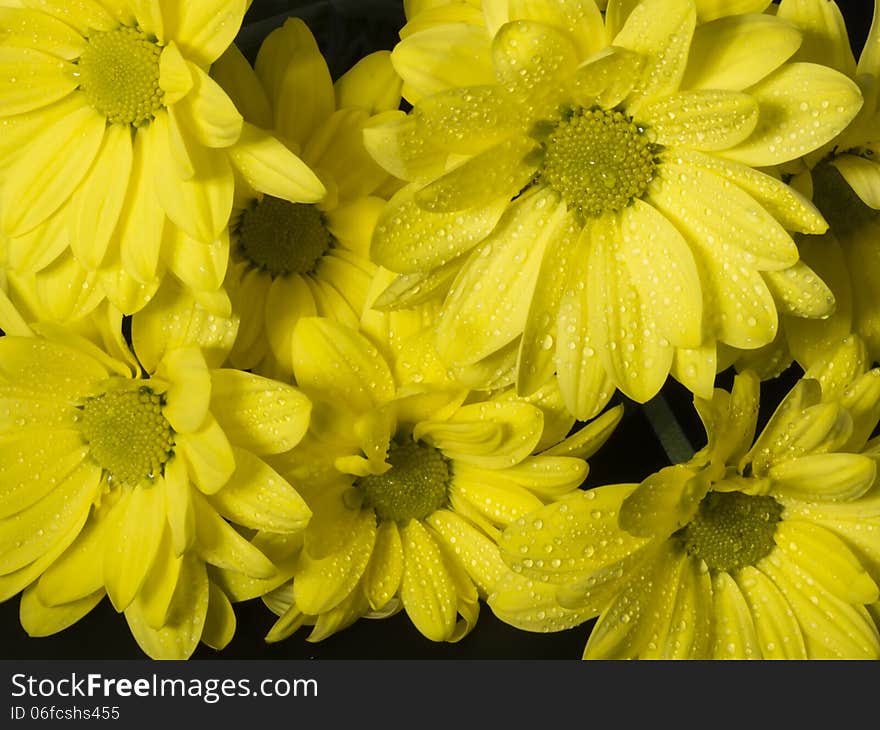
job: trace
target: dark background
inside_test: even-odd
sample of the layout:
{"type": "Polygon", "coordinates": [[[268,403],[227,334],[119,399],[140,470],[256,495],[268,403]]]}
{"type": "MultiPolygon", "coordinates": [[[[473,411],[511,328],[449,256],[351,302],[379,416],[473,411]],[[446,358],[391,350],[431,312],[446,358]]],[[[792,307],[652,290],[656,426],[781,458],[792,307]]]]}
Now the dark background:
{"type": "MultiPolygon", "coordinates": [[[[238,626],[234,639],[221,653],[200,645],[193,659],[580,659],[592,622],[556,634],[532,634],[515,629],[496,619],[484,604],[475,630],[458,644],[439,644],[422,637],[403,612],[385,620],[362,619],[349,628],[317,644],[307,643],[305,629],[279,644],[266,644],[262,638],[276,619],[259,600],[237,605],[238,626]]],[[[290,16],[299,16],[309,24],[335,78],[371,51],[392,48],[404,19],[401,0],[254,0],[237,41],[246,56],[253,60],[263,38],[290,16]]],[[[645,408],[618,395],[613,402],[624,403],[624,417],[609,441],[591,460],[586,487],[616,482],[637,482],[670,462],[651,424],[671,412],[693,448],[704,446],[704,436],[687,391],[671,378],[660,395],[645,408]]],[[[29,638],[18,622],[18,596],[0,605],[0,657],[7,659],[144,659],[124,620],[106,599],[79,623],[52,637],[29,638]]],[[[837,0],[846,17],[856,58],[868,33],[873,5],[870,0],[837,0]]],[[[762,384],[762,423],[801,373],[795,365],[779,378],[762,384]]],[[[733,376],[729,372],[719,375],[718,384],[729,388],[733,376]]]]}

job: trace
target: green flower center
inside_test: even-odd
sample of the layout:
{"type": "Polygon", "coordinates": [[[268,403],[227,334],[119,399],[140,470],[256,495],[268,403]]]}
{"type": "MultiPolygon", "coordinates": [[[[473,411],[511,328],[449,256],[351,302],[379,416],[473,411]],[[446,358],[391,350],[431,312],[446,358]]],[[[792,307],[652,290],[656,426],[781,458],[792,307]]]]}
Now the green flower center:
{"type": "Polygon", "coordinates": [[[731,572],[756,563],[773,550],[776,527],[781,517],[782,507],[773,497],[748,495],[738,492],[711,492],[701,501],[696,518],[678,533],[688,553],[703,560],[711,570],[731,572]]]}
{"type": "Polygon", "coordinates": [[[95,31],[90,34],[87,46],[78,60],[78,69],[81,89],[95,109],[106,116],[109,122],[139,127],[149,122],[162,107],[163,92],[159,86],[159,60],[162,48],[145,34],[134,28],[123,26],[110,31],[95,31]]]}
{"type": "Polygon", "coordinates": [[[131,486],[136,486],[145,480],[151,480],[160,473],[171,455],[174,444],[173,430],[162,412],[163,398],[146,385],[137,388],[114,390],[86,399],[80,408],[79,421],[80,431],[89,444],[91,455],[113,480],[131,486]]]}
{"type": "Polygon", "coordinates": [[[379,518],[404,524],[413,519],[423,519],[446,503],[447,492],[451,477],[448,461],[437,448],[412,441],[408,441],[402,444],[392,443],[387,458],[392,467],[385,474],[362,477],[355,481],[355,487],[362,491],[365,503],[374,509],[379,518]]]}
{"type": "Polygon", "coordinates": [[[262,199],[244,212],[238,230],[239,244],[242,255],[254,265],[267,271],[275,277],[294,273],[303,274],[313,271],[317,262],[331,247],[331,236],[324,223],[322,213],[312,204],[294,203],[265,194],[262,199]]]}
{"type": "Polygon", "coordinates": [[[543,142],[543,161],[539,176],[544,183],[559,193],[570,210],[575,210],[583,219],[600,217],[603,213],[621,210],[643,194],[654,175],[655,164],[654,160],[655,146],[646,139],[644,131],[628,117],[617,111],[578,108],[565,113],[557,124],[545,123],[537,126],[533,134],[543,142]]]}

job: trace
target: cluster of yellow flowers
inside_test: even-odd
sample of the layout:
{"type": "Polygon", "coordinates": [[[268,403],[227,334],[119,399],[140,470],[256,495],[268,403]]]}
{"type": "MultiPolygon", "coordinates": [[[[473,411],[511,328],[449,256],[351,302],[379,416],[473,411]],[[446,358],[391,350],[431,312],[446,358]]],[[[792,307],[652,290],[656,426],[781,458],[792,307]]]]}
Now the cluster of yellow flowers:
{"type": "Polygon", "coordinates": [[[407,21],[393,50],[369,54],[334,81],[307,24],[293,17],[266,36],[252,66],[235,44],[249,0],[0,0],[0,368],[0,601],[20,595],[20,623],[32,637],[62,632],[107,598],[150,658],[189,658],[200,644],[223,650],[236,632],[236,602],[263,600],[269,641],[282,641],[307,625],[309,641],[320,641],[360,620],[404,613],[428,640],[457,642],[474,629],[482,603],[506,623],[533,632],[559,631],[591,621],[584,658],[880,658],[880,436],[880,179],[880,5],[857,63],[837,4],[821,0],[403,0],[407,21]],[[708,441],[694,456],[633,483],[584,487],[588,461],[613,434],[624,410],[652,400],[671,376],[691,392],[708,441]],[[760,383],[794,367],[804,374],[769,419],[759,416],[760,383]],[[715,386],[730,367],[737,372],[730,391],[715,386]]]}

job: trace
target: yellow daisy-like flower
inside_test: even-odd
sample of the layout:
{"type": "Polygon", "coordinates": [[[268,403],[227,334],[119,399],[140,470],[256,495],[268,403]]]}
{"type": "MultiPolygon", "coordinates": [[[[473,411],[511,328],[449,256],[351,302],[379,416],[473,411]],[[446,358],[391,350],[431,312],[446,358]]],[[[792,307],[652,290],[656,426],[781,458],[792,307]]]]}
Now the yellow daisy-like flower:
{"type": "Polygon", "coordinates": [[[778,14],[801,29],[809,40],[798,52],[798,59],[824,62],[852,78],[862,89],[865,102],[859,114],[844,131],[829,144],[786,168],[794,177],[792,181],[810,195],[829,223],[829,230],[822,236],[804,236],[798,242],[803,260],[822,277],[834,294],[837,305],[830,317],[820,322],[785,317],[782,335],[768,355],[782,364],[795,358],[804,368],[820,359],[831,343],[852,332],[862,337],[874,362],[880,362],[880,297],[877,290],[880,277],[880,121],[880,10],[875,2],[873,21],[858,63],[854,59],[843,18],[836,4],[825,0],[782,0],[778,14]]]}
{"type": "MultiPolygon", "coordinates": [[[[249,175],[266,167],[265,152],[243,128],[242,115],[207,71],[233,40],[247,6],[247,0],[213,0],[198,3],[89,0],[72,5],[62,2],[24,2],[0,8],[0,24],[5,29],[0,44],[0,123],[4,129],[0,149],[0,228],[8,240],[10,266],[30,274],[55,265],[54,287],[64,287],[64,273],[99,288],[127,313],[144,304],[154,290],[165,267],[177,272],[184,282],[216,288],[222,281],[228,244],[224,236],[233,203],[233,168],[249,175]],[[217,248],[221,249],[220,279],[216,279],[217,248]]],[[[305,192],[304,200],[316,200],[325,192],[317,179],[292,168],[286,175],[305,192]]]]}
{"type": "Polygon", "coordinates": [[[187,658],[200,641],[219,649],[231,639],[236,623],[228,598],[213,579],[212,566],[263,580],[276,574],[274,564],[226,520],[259,533],[299,533],[311,515],[298,493],[264,461],[265,455],[295,446],[307,428],[311,406],[307,398],[294,387],[239,371],[208,368],[198,348],[168,348],[151,377],[139,377],[136,363],[114,358],[95,345],[67,330],[46,323],[31,325],[40,336],[7,336],[0,338],[0,454],[3,478],[0,488],[0,601],[22,591],[21,622],[30,635],[47,635],[61,630],[83,617],[107,594],[116,610],[124,613],[133,635],[145,652],[153,658],[187,658]]]}
{"type": "Polygon", "coordinates": [[[808,374],[791,390],[752,445],[758,411],[759,378],[749,371],[737,376],[731,393],[718,389],[711,400],[694,399],[708,436],[708,445],[686,463],[665,468],[637,484],[617,484],[588,490],[528,515],[506,531],[500,543],[515,574],[502,583],[489,603],[504,620],[530,630],[553,630],[599,616],[586,645],[584,658],[880,658],[880,638],[868,608],[876,609],[880,574],[880,518],[877,477],[877,442],[867,442],[880,417],[880,370],[864,371],[864,352],[852,339],[839,348],[833,360],[808,374]],[[549,549],[558,560],[553,567],[546,560],[549,549]]]}
{"type": "Polygon", "coordinates": [[[297,320],[303,316],[327,316],[357,328],[374,268],[368,257],[369,241],[376,220],[385,201],[382,190],[390,178],[370,157],[363,146],[362,130],[374,113],[398,107],[400,82],[391,66],[388,52],[379,52],[364,59],[334,85],[325,61],[309,29],[300,19],[291,18],[265,38],[253,69],[233,45],[212,70],[249,121],[272,132],[303,159],[324,183],[329,193],[318,203],[292,202],[240,181],[231,220],[232,246],[226,286],[242,324],[230,361],[235,366],[287,378],[292,370],[291,336],[297,320]]]}
{"type": "Polygon", "coordinates": [[[273,457],[272,464],[299,489],[314,513],[293,569],[293,584],[274,595],[269,605],[284,612],[267,638],[279,641],[306,623],[315,625],[309,640],[319,640],[368,614],[386,615],[402,606],[420,633],[435,641],[457,641],[473,627],[478,617],[478,599],[490,590],[483,567],[486,552],[502,563],[494,541],[505,524],[579,486],[587,471],[585,457],[598,448],[619,420],[621,408],[614,409],[572,436],[535,454],[544,433],[543,410],[506,392],[480,400],[461,387],[421,385],[398,386],[384,357],[358,332],[323,318],[301,318],[294,334],[294,368],[296,380],[315,403],[309,433],[291,452],[273,457]]]}
{"type": "MultiPolygon", "coordinates": [[[[449,88],[418,99],[412,113],[366,131],[368,146],[378,161],[411,183],[394,196],[377,224],[371,250],[377,262],[428,288],[443,277],[456,276],[437,323],[437,347],[445,362],[466,366],[508,348],[518,356],[517,388],[530,394],[556,373],[569,408],[581,419],[595,414],[616,387],[639,402],[654,396],[670,372],[699,395],[711,393],[716,372],[716,341],[747,350],[768,343],[777,332],[777,307],[807,316],[826,315],[834,303],[829,291],[801,261],[789,231],[822,233],[828,225],[803,195],[754,168],[776,165],[821,147],[847,125],[863,103],[857,85],[826,66],[788,61],[801,43],[801,34],[789,24],[766,14],[731,15],[698,25],[694,0],[648,0],[610,3],[604,18],[592,0],[485,3],[488,75],[444,78],[449,88]]],[[[455,64],[418,65],[430,53],[444,53],[438,39],[444,37],[453,57],[461,49],[453,43],[461,23],[426,30],[437,43],[424,45],[421,32],[407,37],[391,57],[406,83],[414,76],[458,68],[455,64]]]]}

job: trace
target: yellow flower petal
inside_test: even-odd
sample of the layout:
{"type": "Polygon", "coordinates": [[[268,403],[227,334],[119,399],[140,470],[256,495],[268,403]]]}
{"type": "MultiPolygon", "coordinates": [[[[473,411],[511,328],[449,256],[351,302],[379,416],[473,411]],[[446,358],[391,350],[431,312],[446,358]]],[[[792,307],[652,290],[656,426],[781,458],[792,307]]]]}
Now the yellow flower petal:
{"type": "Polygon", "coordinates": [[[158,197],[169,218],[195,238],[208,242],[218,238],[228,222],[232,207],[233,187],[233,178],[231,166],[225,155],[219,152],[193,145],[189,150],[194,172],[190,179],[181,179],[175,172],[172,152],[168,142],[167,129],[168,120],[166,115],[158,114],[147,130],[140,133],[152,135],[150,164],[158,197]]]}
{"type": "Polygon", "coordinates": [[[231,43],[211,67],[211,75],[221,86],[244,116],[246,125],[249,123],[263,129],[271,129],[274,125],[270,102],[266,92],[248,61],[235,44],[231,43]]]}
{"type": "Polygon", "coordinates": [[[270,560],[217,514],[213,508],[201,495],[192,494],[195,517],[196,535],[195,550],[203,560],[215,566],[237,571],[256,578],[272,578],[276,573],[276,569],[270,560]]]}
{"type": "Polygon", "coordinates": [[[790,559],[817,581],[828,591],[847,603],[856,604],[869,604],[878,600],[878,587],[860,561],[846,545],[830,531],[814,523],[794,519],[786,519],[778,523],[774,539],[780,550],[786,553],[790,559]]]}
{"type": "Polygon", "coordinates": [[[647,98],[657,97],[676,91],[681,83],[696,22],[696,14],[693,3],[689,0],[646,0],[634,7],[621,30],[613,40],[613,44],[646,55],[648,59],[636,90],[637,95],[647,98]]]}
{"type": "Polygon", "coordinates": [[[457,595],[454,583],[447,569],[442,555],[434,538],[418,520],[412,520],[401,529],[404,558],[404,568],[400,591],[400,596],[407,614],[420,632],[433,641],[448,641],[455,630],[457,606],[457,595]]]}
{"type": "Polygon", "coordinates": [[[670,370],[670,374],[696,396],[706,399],[711,399],[717,373],[719,369],[717,365],[717,349],[715,339],[709,339],[704,344],[697,348],[676,348],[670,370]]]}
{"type": "Polygon", "coordinates": [[[547,24],[530,20],[517,20],[504,24],[493,38],[491,50],[493,65],[497,82],[517,93],[528,93],[531,99],[555,90],[556,84],[577,66],[579,60],[576,48],[568,35],[547,24]]]}
{"type": "Polygon", "coordinates": [[[722,389],[716,389],[710,399],[694,398],[694,404],[708,437],[708,459],[714,463],[736,464],[745,454],[754,440],[759,404],[760,382],[754,372],[748,370],[736,375],[730,393],[722,389]]]}
{"type": "Polygon", "coordinates": [[[845,451],[857,452],[864,449],[880,418],[880,372],[876,368],[859,377],[849,386],[845,390],[841,398],[841,403],[851,415],[853,423],[853,433],[841,448],[845,451]]]}
{"type": "Polygon", "coordinates": [[[4,28],[3,45],[9,47],[34,48],[70,61],[77,59],[86,47],[86,40],[67,24],[49,14],[24,7],[2,7],[0,11],[0,27],[4,28]]]}
{"type": "Polygon", "coordinates": [[[226,647],[233,637],[236,626],[236,617],[232,605],[227,597],[215,583],[209,582],[209,601],[201,641],[215,650],[220,650],[226,647]]]}
{"type": "Polygon", "coordinates": [[[624,500],[620,510],[620,527],[631,534],[645,537],[652,536],[666,537],[687,524],[695,517],[701,501],[711,487],[711,477],[684,464],[677,464],[665,468],[651,475],[641,482],[636,490],[624,500]]]}
{"type": "Polygon", "coordinates": [[[76,196],[70,243],[71,248],[80,263],[90,269],[95,269],[100,265],[115,229],[122,210],[130,175],[133,155],[130,131],[120,125],[109,125],[94,164],[83,180],[76,196]]]}
{"type": "Polygon", "coordinates": [[[43,107],[70,94],[78,85],[78,80],[74,75],[75,68],[65,61],[36,49],[4,45],[0,50],[0,97],[2,100],[4,117],[23,113],[43,107]]]}
{"type": "MultiPolygon", "coordinates": [[[[90,106],[82,106],[46,130],[32,142],[26,155],[19,158],[8,170],[4,182],[4,206],[1,212],[3,230],[8,236],[24,233],[41,223],[63,204],[85,175],[98,154],[105,131],[106,120],[90,106]]],[[[35,84],[34,88],[43,88],[35,84]]]]}
{"type": "Polygon", "coordinates": [[[298,389],[284,383],[241,371],[229,369],[211,371],[212,395],[212,411],[224,431],[235,444],[258,453],[278,453],[290,449],[301,440],[306,431],[311,411],[311,403],[298,389]]]}
{"type": "Polygon", "coordinates": [[[200,143],[213,148],[228,147],[237,141],[242,131],[243,118],[223,89],[199,67],[188,60],[187,64],[193,79],[192,89],[179,101],[174,105],[175,116],[200,143]]]}
{"type": "Polygon", "coordinates": [[[153,485],[142,484],[122,496],[109,515],[105,535],[105,552],[103,564],[104,581],[111,601],[116,611],[123,612],[140,590],[156,556],[165,525],[165,492],[163,480],[159,479],[153,485]]]}
{"type": "Polygon", "coordinates": [[[663,620],[673,610],[674,592],[670,590],[686,556],[683,552],[675,551],[665,542],[655,559],[646,561],[630,573],[629,580],[599,617],[590,634],[584,653],[584,659],[627,659],[639,657],[653,637],[651,631],[656,619],[663,620]]]}
{"type": "Polygon", "coordinates": [[[78,600],[57,606],[48,606],[43,604],[38,596],[36,588],[32,586],[22,594],[19,614],[22,627],[31,637],[40,637],[47,636],[60,632],[77,622],[92,610],[103,598],[105,594],[102,589],[78,600]]]}
{"type": "Polygon", "coordinates": [[[589,331],[600,360],[611,379],[620,390],[636,401],[645,402],[655,395],[666,380],[672,360],[673,350],[669,340],[662,336],[662,324],[649,308],[649,301],[639,290],[623,254],[627,234],[623,230],[622,221],[616,217],[599,219],[594,224],[591,231],[592,244],[588,263],[587,298],[589,331]]]}
{"type": "Polygon", "coordinates": [[[530,182],[536,171],[536,164],[527,162],[526,158],[535,147],[535,141],[523,136],[518,136],[502,142],[476,155],[433,182],[415,192],[415,203],[424,209],[436,213],[449,212],[487,205],[500,198],[508,200],[516,196],[530,182]]]}
{"type": "Polygon", "coordinates": [[[400,103],[401,81],[391,63],[391,53],[385,49],[368,54],[335,81],[334,88],[337,108],[361,108],[372,114],[397,109],[400,103]]]}
{"type": "Polygon", "coordinates": [[[671,165],[683,163],[715,174],[733,183],[749,195],[787,230],[813,234],[822,234],[829,226],[817,208],[806,198],[794,189],[769,175],[741,164],[691,150],[677,149],[674,154],[664,158],[664,162],[671,165]]]}
{"type": "Polygon", "coordinates": [[[180,556],[192,545],[195,539],[195,516],[185,458],[175,456],[166,463],[164,472],[166,503],[166,515],[172,539],[174,555],[180,556]]]}
{"type": "Polygon", "coordinates": [[[480,474],[477,479],[470,479],[468,474],[463,474],[456,468],[449,490],[460,500],[464,499],[471,503],[474,509],[492,523],[503,526],[542,506],[542,501],[522,487],[499,476],[494,476],[487,472],[480,474]]]}
{"type": "Polygon", "coordinates": [[[424,439],[443,451],[448,458],[461,460],[475,466],[491,469],[510,467],[525,459],[536,446],[543,428],[543,414],[541,410],[525,402],[490,401],[462,406],[448,422],[425,421],[417,424],[413,432],[414,440],[424,439]]]}
{"type": "Polygon", "coordinates": [[[880,643],[875,625],[862,606],[855,607],[840,600],[817,585],[805,585],[805,580],[808,576],[785,556],[774,552],[762,561],[759,567],[773,582],[789,603],[801,626],[807,657],[821,659],[875,659],[880,657],[880,643]]]}
{"type": "Polygon", "coordinates": [[[495,79],[493,72],[488,40],[485,29],[472,25],[455,23],[449,25],[432,27],[406,36],[394,48],[391,56],[392,64],[405,83],[404,93],[410,102],[416,104],[421,98],[458,86],[473,86],[493,83],[495,79]]]}
{"type": "Polygon", "coordinates": [[[204,564],[194,555],[188,553],[185,557],[165,623],[161,629],[154,629],[147,622],[141,600],[137,599],[125,610],[125,618],[133,635],[145,653],[153,659],[188,659],[194,651],[202,634],[208,609],[209,595],[209,583],[204,564]]]}
{"type": "Polygon", "coordinates": [[[311,511],[295,489],[267,464],[246,450],[235,449],[236,469],[224,487],[209,497],[209,501],[219,513],[234,523],[253,529],[277,532],[292,532],[304,528],[311,516],[311,511]]]}
{"type": "Polygon", "coordinates": [[[181,454],[185,459],[190,473],[195,484],[199,489],[208,494],[214,493],[223,486],[234,471],[234,458],[232,448],[227,437],[222,428],[212,415],[208,413],[201,427],[194,432],[177,434],[175,440],[181,454]]]}
{"type": "Polygon", "coordinates": [[[801,44],[802,36],[795,28],[768,15],[731,13],[727,16],[698,25],[694,34],[682,87],[690,89],[722,89],[740,91],[763,79],[790,58],[801,44]]]}
{"type": "Polygon", "coordinates": [[[103,567],[107,516],[111,509],[102,505],[101,511],[94,514],[86,523],[73,542],[40,576],[36,587],[40,602],[47,606],[59,605],[81,600],[104,588],[103,567]]]}
{"type": "Polygon", "coordinates": [[[263,193],[295,202],[312,203],[322,199],[327,190],[313,171],[274,136],[245,121],[239,140],[229,148],[229,156],[235,166],[253,188],[263,193]]]}
{"type": "Polygon", "coordinates": [[[117,25],[115,18],[96,0],[41,0],[37,5],[41,11],[50,15],[72,26],[84,36],[87,36],[90,30],[109,31],[117,25]]]}
{"type": "Polygon", "coordinates": [[[789,161],[817,149],[838,135],[856,115],[862,104],[861,92],[855,83],[838,72],[818,64],[789,63],[748,90],[762,108],[758,124],[752,135],[743,143],[720,153],[724,158],[755,166],[769,166],[789,161]]]}
{"type": "Polygon", "coordinates": [[[583,284],[588,280],[590,261],[590,229],[585,227],[571,255],[569,277],[560,299],[557,323],[556,365],[558,383],[567,408],[579,420],[588,420],[600,413],[614,392],[615,388],[597,351],[595,334],[591,332],[588,308],[588,288],[583,284]]]}
{"type": "Polygon", "coordinates": [[[532,294],[536,286],[545,248],[551,241],[572,225],[564,204],[560,203],[555,193],[545,189],[522,197],[512,204],[493,232],[471,255],[454,282],[444,303],[436,329],[437,349],[443,361],[455,366],[470,365],[504,347],[523,331],[532,294]]]}
{"type": "Polygon", "coordinates": [[[441,266],[471,249],[492,231],[508,204],[507,200],[499,200],[491,205],[469,210],[444,213],[432,213],[421,208],[415,200],[415,186],[407,186],[394,195],[378,219],[371,246],[371,256],[375,262],[399,273],[413,273],[441,266]],[[398,223],[405,219],[409,225],[406,229],[398,223]]]}
{"type": "Polygon", "coordinates": [[[211,395],[211,377],[200,349],[191,346],[174,348],[166,352],[156,371],[155,376],[170,383],[165,395],[167,400],[162,412],[177,433],[187,433],[195,431],[201,426],[207,413],[211,395]]]}
{"type": "Polygon", "coordinates": [[[713,576],[713,618],[715,630],[713,656],[717,659],[759,659],[762,655],[750,610],[736,582],[727,573],[723,572],[713,576]]]}
{"type": "Polygon", "coordinates": [[[841,174],[853,190],[866,205],[874,209],[880,209],[880,165],[864,158],[848,154],[844,154],[835,158],[830,162],[841,174]]]}
{"type": "Polygon", "coordinates": [[[773,488],[783,493],[800,499],[817,500],[850,500],[859,498],[872,484],[876,476],[877,468],[876,462],[871,458],[857,454],[834,453],[803,456],[771,466],[768,473],[773,482],[773,488]]]}
{"type": "Polygon", "coordinates": [[[183,565],[183,558],[175,553],[172,544],[171,532],[164,529],[155,560],[136,599],[139,604],[147,625],[153,629],[160,630],[167,622],[175,589],[180,578],[181,569],[183,565]]]}
{"type": "Polygon", "coordinates": [[[748,605],[754,622],[762,659],[806,659],[807,655],[803,634],[790,604],[770,579],[757,569],[751,566],[745,566],[734,578],[748,605]]]}
{"type": "Polygon", "coordinates": [[[569,35],[577,50],[579,59],[587,58],[605,45],[605,30],[602,17],[594,0],[512,0],[509,4],[509,20],[525,19],[537,21],[551,26],[569,35]]]}
{"type": "Polygon", "coordinates": [[[363,576],[364,592],[373,610],[379,610],[386,606],[398,591],[404,570],[404,560],[403,545],[399,529],[394,522],[382,522],[378,528],[373,552],[363,576]]]}
{"type": "MultiPolygon", "coordinates": [[[[52,429],[50,438],[46,438],[47,431],[41,428],[23,431],[28,425],[23,422],[26,408],[33,407],[37,425],[57,406],[54,401],[10,398],[3,397],[2,404],[14,414],[4,426],[3,447],[4,458],[0,468],[0,518],[6,518],[32,505],[42,498],[76,469],[88,454],[88,450],[78,429],[52,429]]],[[[71,414],[63,414],[67,419],[71,414]]]]}
{"type": "Polygon", "coordinates": [[[37,560],[59,543],[74,529],[82,524],[98,492],[101,473],[91,462],[84,462],[43,498],[27,508],[10,517],[0,520],[0,574],[7,575],[37,560]]]}
{"type": "MultiPolygon", "coordinates": [[[[634,536],[618,528],[618,515],[622,503],[637,485],[631,484],[617,484],[573,493],[518,520],[503,532],[499,545],[512,568],[526,576],[538,579],[542,573],[549,573],[559,577],[582,577],[602,574],[607,568],[638,552],[648,542],[643,538],[634,536]]],[[[577,593],[578,585],[570,585],[572,595],[577,593]]]]}
{"type": "Polygon", "coordinates": [[[758,105],[749,95],[732,91],[716,90],[701,90],[672,94],[643,106],[639,112],[639,122],[649,126],[655,135],[657,143],[671,147],[682,146],[688,148],[707,151],[727,149],[745,140],[754,130],[758,122],[758,105]]]}
{"type": "Polygon", "coordinates": [[[838,6],[834,3],[825,3],[805,2],[801,0],[786,0],[779,5],[776,16],[788,22],[803,32],[803,43],[795,56],[796,60],[817,63],[837,70],[851,78],[856,77],[856,67],[844,18],[838,6]]]}
{"type": "Polygon", "coordinates": [[[286,138],[302,146],[334,110],[335,100],[331,77],[325,61],[314,38],[303,20],[296,18],[287,18],[282,27],[271,32],[263,41],[255,62],[255,70],[269,94],[274,106],[275,128],[286,138]]]}
{"type": "Polygon", "coordinates": [[[364,412],[393,398],[395,390],[394,382],[387,364],[375,348],[361,335],[346,327],[329,321],[316,318],[302,318],[294,331],[293,343],[296,380],[307,393],[312,391],[330,400],[339,400],[358,412],[364,412]]]}
{"type": "MultiPolygon", "coordinates": [[[[355,589],[364,573],[373,550],[377,532],[375,516],[372,510],[363,510],[356,512],[345,510],[348,514],[346,524],[349,529],[343,540],[336,541],[331,550],[320,557],[313,557],[309,550],[308,541],[296,571],[294,583],[294,594],[296,603],[304,612],[315,615],[331,609],[340,603],[355,589]]],[[[308,530],[322,528],[315,522],[308,530]]]]}
{"type": "Polygon", "coordinates": [[[557,332],[557,319],[566,284],[574,267],[574,256],[578,249],[576,237],[563,234],[547,244],[538,275],[540,286],[536,286],[532,295],[519,348],[517,366],[517,394],[524,397],[532,395],[551,379],[557,369],[562,370],[562,366],[556,363],[563,358],[556,352],[562,347],[555,336],[557,332]]]}
{"type": "Polygon", "coordinates": [[[442,148],[433,143],[432,139],[425,136],[417,123],[415,114],[407,114],[401,111],[389,111],[377,115],[366,121],[363,133],[363,141],[366,149],[376,162],[389,173],[400,179],[410,181],[426,181],[444,173],[447,154],[442,148]]]}
{"type": "Polygon", "coordinates": [[[159,64],[159,86],[163,93],[163,103],[167,106],[175,104],[189,93],[195,82],[191,68],[191,64],[187,62],[176,43],[172,41],[162,49],[159,64]]]}
{"type": "Polygon", "coordinates": [[[245,0],[210,0],[209,2],[189,3],[174,3],[167,7],[163,5],[162,14],[166,34],[176,42],[188,57],[203,67],[209,67],[233,41],[240,27],[246,10],[249,3],[245,0]]]}
{"type": "Polygon", "coordinates": [[[702,659],[708,656],[713,630],[711,623],[713,598],[711,579],[707,571],[701,568],[701,561],[694,559],[684,559],[679,566],[680,573],[674,578],[676,587],[673,604],[667,615],[668,619],[655,622],[656,635],[652,635],[646,647],[640,654],[641,659],[702,659]]]}

